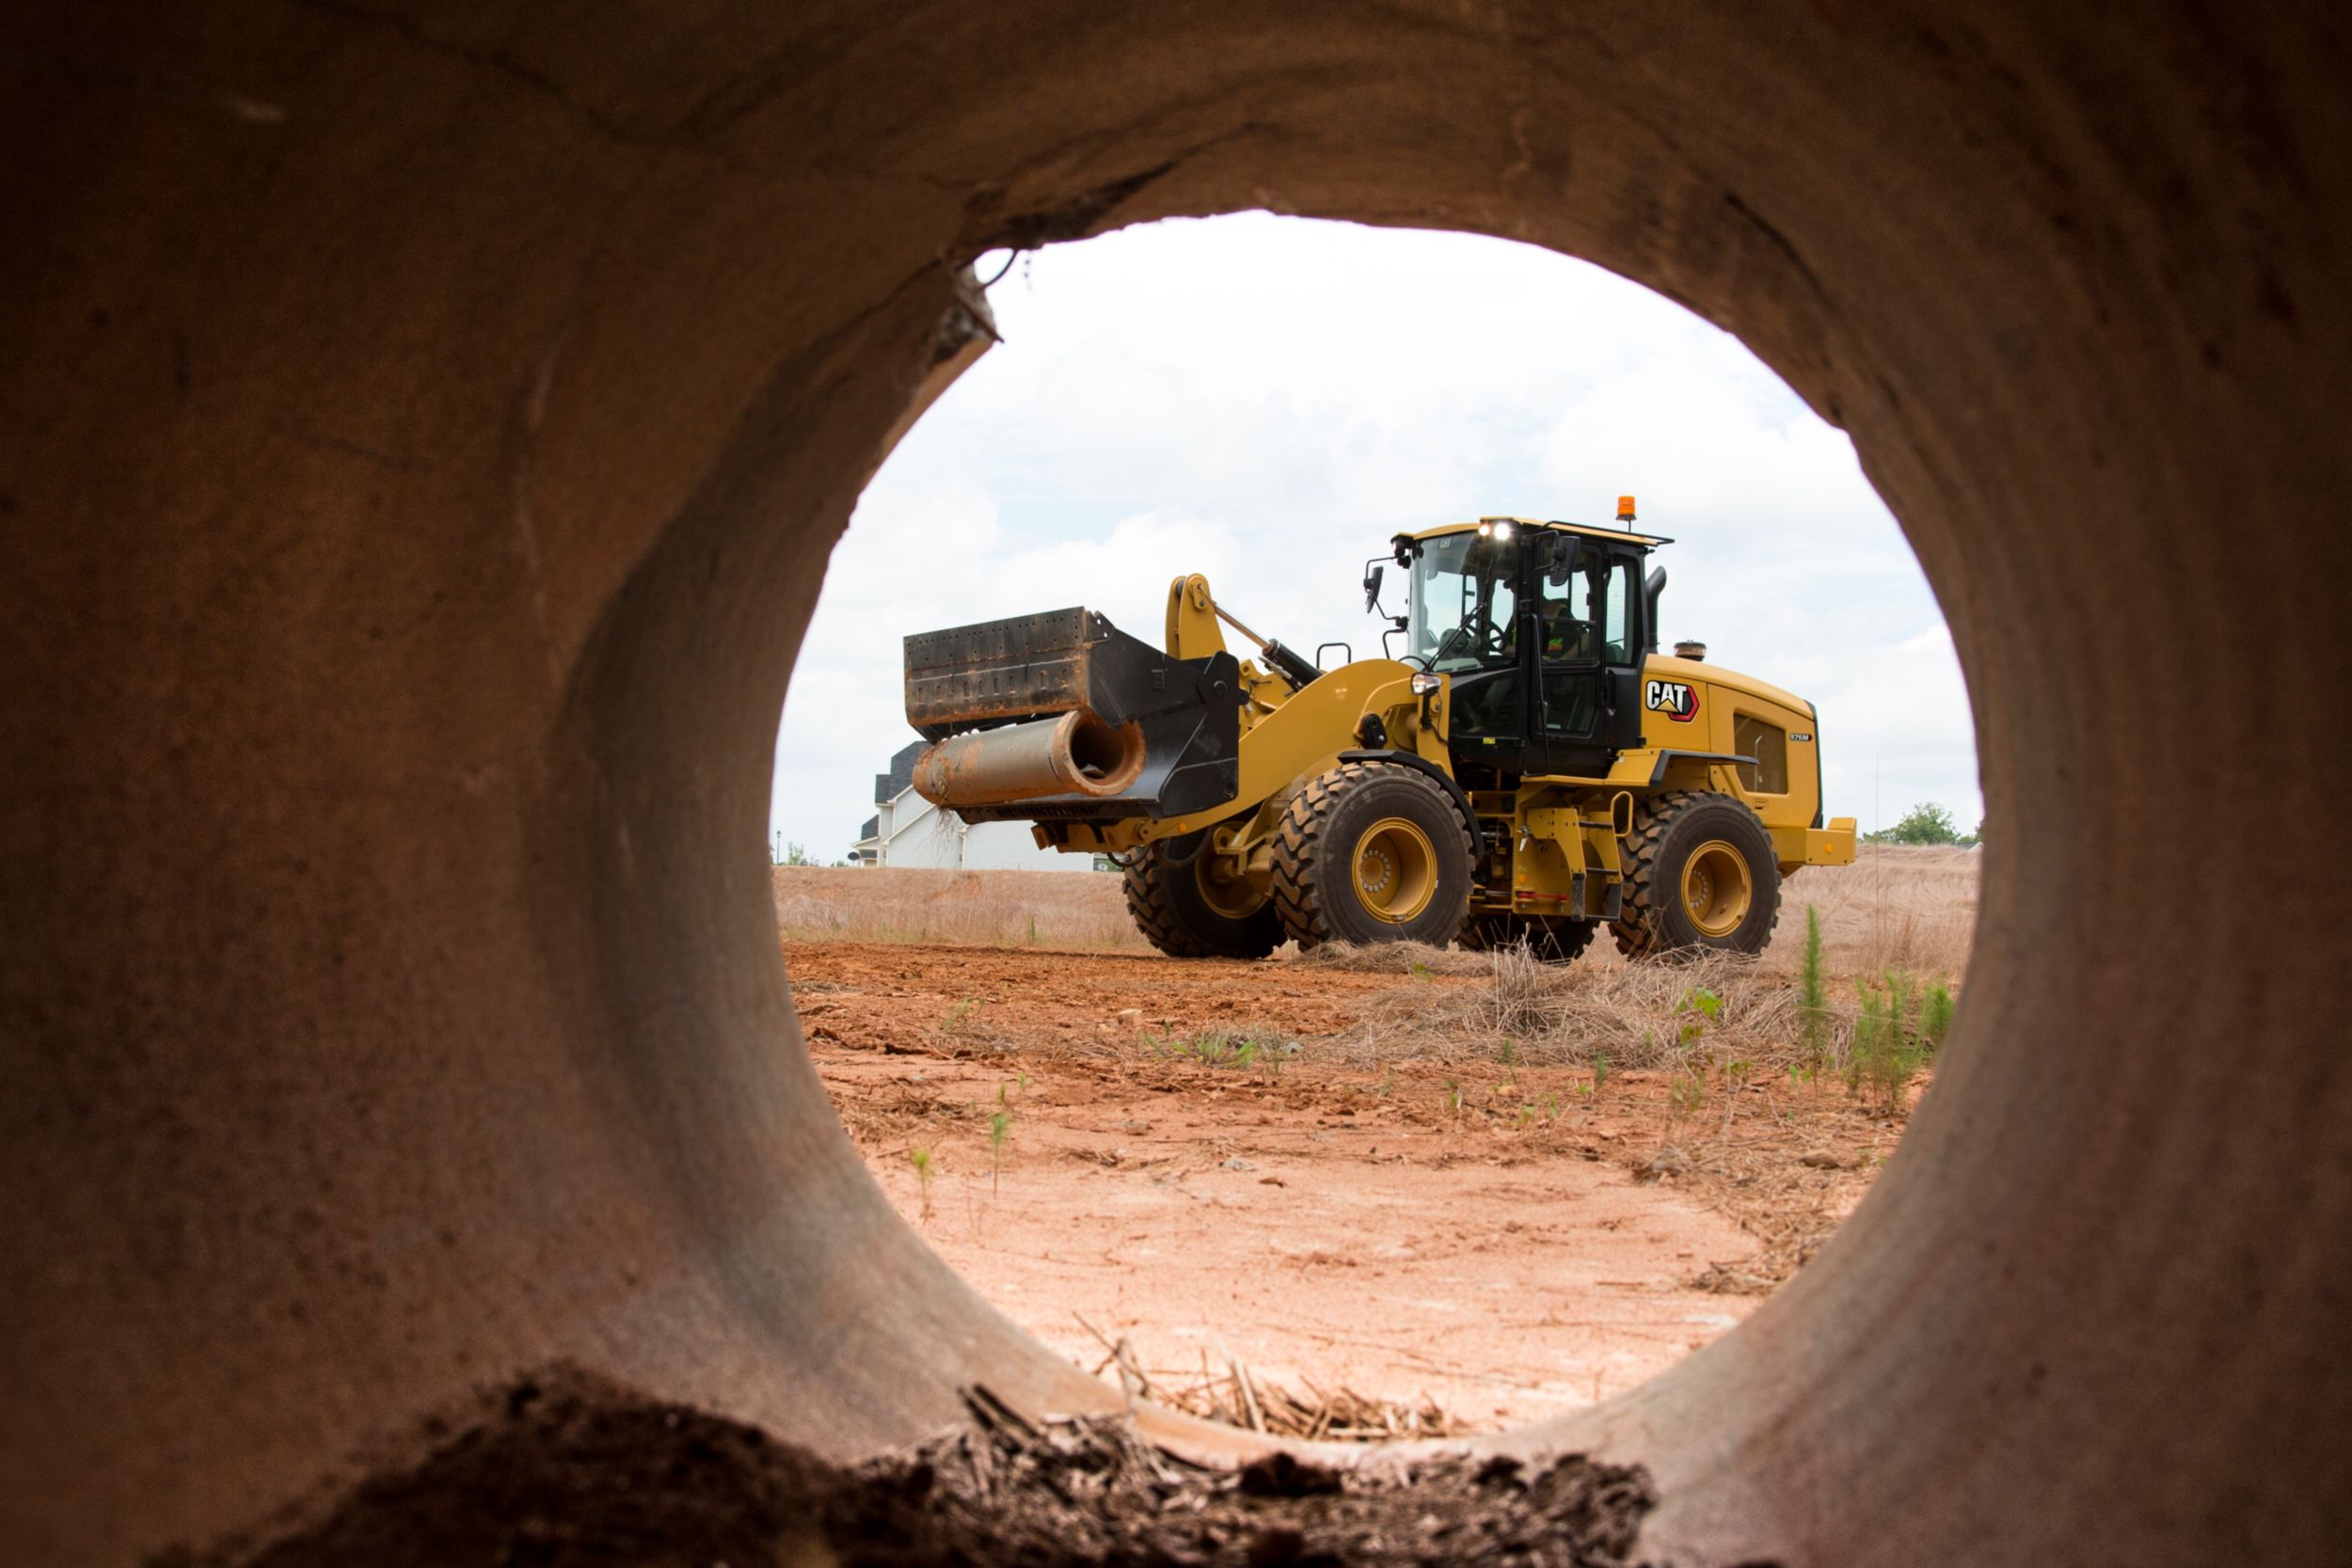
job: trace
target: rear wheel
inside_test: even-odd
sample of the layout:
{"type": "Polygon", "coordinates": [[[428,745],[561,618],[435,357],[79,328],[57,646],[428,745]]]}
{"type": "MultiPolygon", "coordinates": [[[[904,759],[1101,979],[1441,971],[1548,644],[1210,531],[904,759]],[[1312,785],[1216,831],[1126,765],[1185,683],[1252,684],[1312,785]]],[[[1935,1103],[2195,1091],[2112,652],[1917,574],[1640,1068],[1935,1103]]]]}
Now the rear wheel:
{"type": "Polygon", "coordinates": [[[1206,830],[1172,840],[1148,844],[1129,852],[1124,863],[1124,891],[1129,910],[1139,930],[1158,950],[1176,958],[1263,958],[1286,940],[1282,923],[1267,895],[1242,877],[1232,876],[1230,858],[1205,853],[1206,830]]]}
{"type": "Polygon", "coordinates": [[[1441,945],[1451,942],[1462,927],[1471,884],[1470,830],[1452,798],[1434,781],[1407,768],[1377,763],[1348,763],[1309,781],[1287,807],[1275,835],[1272,881],[1275,904],[1286,931],[1304,949],[1333,941],[1362,943],[1412,940],[1441,945]]]}
{"type": "Polygon", "coordinates": [[[1659,796],[1643,806],[1624,845],[1625,871],[1623,912],[1612,929],[1624,955],[1637,958],[1704,950],[1756,954],[1769,942],[1778,917],[1781,877],[1772,841],[1758,816],[1742,802],[1727,795],[1685,791],[1659,796]]]}
{"type": "Polygon", "coordinates": [[[1551,964],[1567,964],[1581,955],[1597,937],[1600,926],[1596,922],[1561,917],[1488,914],[1472,916],[1463,929],[1459,944],[1474,952],[1506,949],[1525,942],[1537,960],[1551,964]]]}

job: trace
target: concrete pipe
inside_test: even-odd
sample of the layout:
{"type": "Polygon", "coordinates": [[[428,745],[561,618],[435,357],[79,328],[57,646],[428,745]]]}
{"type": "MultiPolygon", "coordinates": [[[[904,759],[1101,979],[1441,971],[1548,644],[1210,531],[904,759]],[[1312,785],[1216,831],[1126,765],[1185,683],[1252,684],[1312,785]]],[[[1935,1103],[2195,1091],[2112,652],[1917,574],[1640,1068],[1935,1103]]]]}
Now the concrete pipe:
{"type": "Polygon", "coordinates": [[[1132,785],[1142,771],[1147,752],[1140,724],[1112,725],[1082,708],[1053,717],[949,737],[920,753],[912,771],[913,785],[923,798],[941,807],[977,806],[1067,794],[1102,798],[1116,795],[1132,785]]]}
{"type": "Polygon", "coordinates": [[[758,856],[775,717],[829,548],[893,432],[970,347],[955,270],[978,250],[1242,207],[1498,233],[1601,261],[1735,332],[1855,443],[1922,558],[1970,673],[1992,832],[1976,960],[1947,1068],[1883,1180],[1822,1257],[1742,1327],[1631,1397],[1514,1441],[1590,1444],[1653,1471],[1652,1557],[1816,1563],[2330,1561],[2352,1530],[2352,1062],[2334,1014],[2351,642],[2274,652],[2282,634],[2337,624],[2352,563],[2352,114],[2345,31],[2324,6],[2063,8],[2013,0],[1820,4],[914,4],[151,3],[13,8],[0,26],[9,244],[0,247],[0,1144],[5,1330],[0,1533],[16,1560],[103,1564],[254,1528],[407,1442],[423,1412],[559,1358],[845,1456],[951,1419],[960,1380],[1065,1407],[1102,1396],[977,1301],[889,1212],[844,1139],[801,1049],[758,856]]]}

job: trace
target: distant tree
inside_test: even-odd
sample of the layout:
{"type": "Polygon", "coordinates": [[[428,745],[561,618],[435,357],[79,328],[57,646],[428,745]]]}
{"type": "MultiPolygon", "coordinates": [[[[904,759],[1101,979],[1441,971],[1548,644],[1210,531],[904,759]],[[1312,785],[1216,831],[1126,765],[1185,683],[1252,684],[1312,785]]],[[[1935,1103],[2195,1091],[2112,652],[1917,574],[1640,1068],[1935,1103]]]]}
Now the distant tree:
{"type": "Polygon", "coordinates": [[[1939,802],[1920,802],[1894,826],[1867,835],[1867,841],[1871,843],[1919,846],[1961,846],[1973,843],[1975,839],[1963,839],[1958,831],[1950,811],[1939,802]]]}
{"type": "Polygon", "coordinates": [[[806,866],[812,863],[809,859],[803,845],[787,841],[785,847],[784,858],[781,863],[790,866],[806,866]]]}

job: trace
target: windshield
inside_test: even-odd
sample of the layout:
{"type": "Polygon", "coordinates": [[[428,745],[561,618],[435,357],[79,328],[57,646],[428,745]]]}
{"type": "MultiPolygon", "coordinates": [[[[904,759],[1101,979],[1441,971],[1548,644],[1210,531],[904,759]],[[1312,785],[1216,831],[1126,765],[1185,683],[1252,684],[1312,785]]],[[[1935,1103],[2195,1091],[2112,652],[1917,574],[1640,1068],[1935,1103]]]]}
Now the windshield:
{"type": "Polygon", "coordinates": [[[1511,664],[1517,656],[1511,638],[1514,622],[1518,542],[1465,532],[1427,540],[1414,564],[1407,628],[1407,652],[1435,671],[1455,673],[1511,664]]]}

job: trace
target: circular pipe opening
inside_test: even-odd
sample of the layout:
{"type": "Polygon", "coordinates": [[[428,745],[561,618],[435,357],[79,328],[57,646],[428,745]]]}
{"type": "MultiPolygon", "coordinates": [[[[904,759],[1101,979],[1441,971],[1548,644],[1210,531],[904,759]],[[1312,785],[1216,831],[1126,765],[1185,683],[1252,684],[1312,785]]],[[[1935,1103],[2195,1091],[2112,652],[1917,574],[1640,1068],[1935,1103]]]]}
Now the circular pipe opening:
{"type": "Polygon", "coordinates": [[[0,402],[42,447],[0,490],[24,559],[1,584],[11,712],[1,1010],[16,1050],[0,1127],[13,1366],[6,1534],[43,1561],[117,1561],[254,1527],[467,1390],[564,1359],[844,1455],[942,1426],[976,1377],[1025,1409],[1099,1401],[957,1285],[869,1192],[799,1053],[757,857],[766,748],[824,553],[867,472],[971,334],[946,257],[1240,205],[1508,233],[1610,264],[1733,329],[1855,440],[1941,594],[1979,700],[1992,840],[1972,993],[1948,1071],[1879,1190],[1820,1260],[1740,1332],[1594,1418],[1517,1436],[1647,1463],[1661,1495],[1644,1549],[1719,1561],[2328,1560],[2348,1522],[2326,1459],[2352,1449],[2341,1315],[2352,1272],[2352,1071],[2316,1007],[2340,966],[2329,864],[2290,830],[2232,836],[2221,879],[2182,854],[2184,822],[2328,822],[2352,677],[2341,657],[2248,680],[2263,627],[2325,624],[2352,565],[2342,529],[2347,252],[2336,48],[2298,12],[2153,11],[2131,27],[1997,0],[1864,20],[1780,7],[1493,18],[1406,6],[1343,15],[1221,6],[1076,19],[706,8],[691,34],[661,18],[229,16],[202,37],[56,13],[10,19],[27,70],[11,99],[28,243],[8,247],[0,402]]]}
{"type": "Polygon", "coordinates": [[[1086,793],[1103,796],[1116,795],[1132,785],[1141,773],[1146,760],[1146,748],[1141,726],[1134,722],[1115,727],[1089,710],[1079,710],[1065,720],[1059,740],[1074,787],[1086,793]]]}

